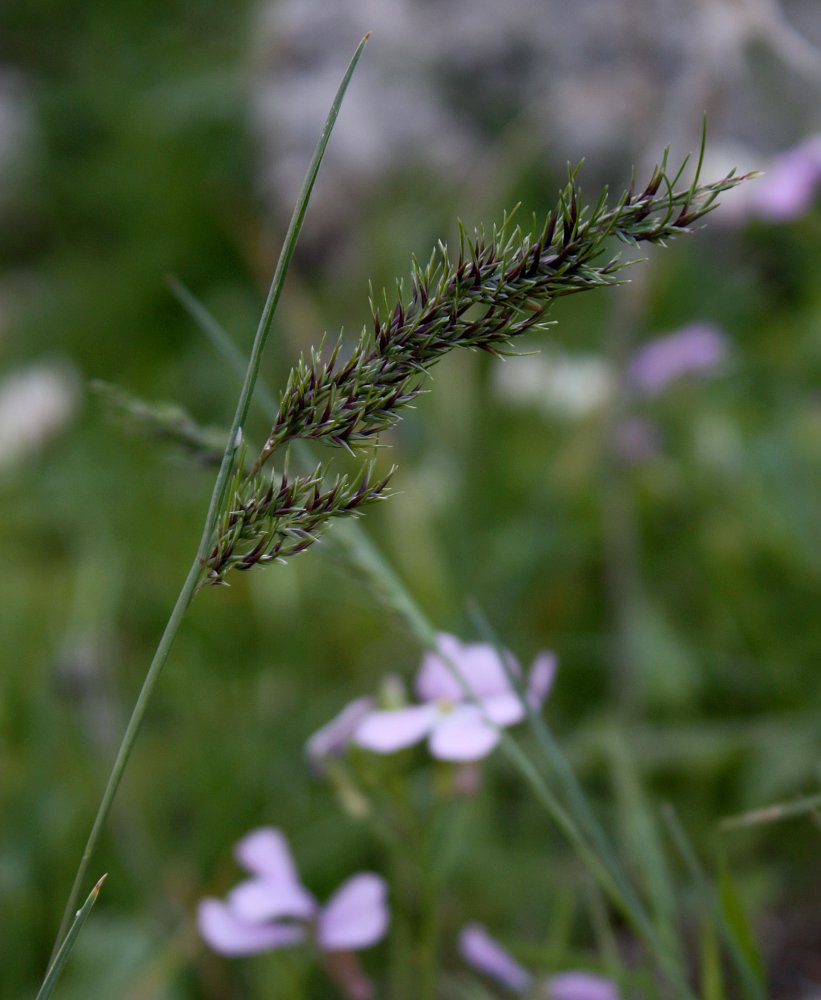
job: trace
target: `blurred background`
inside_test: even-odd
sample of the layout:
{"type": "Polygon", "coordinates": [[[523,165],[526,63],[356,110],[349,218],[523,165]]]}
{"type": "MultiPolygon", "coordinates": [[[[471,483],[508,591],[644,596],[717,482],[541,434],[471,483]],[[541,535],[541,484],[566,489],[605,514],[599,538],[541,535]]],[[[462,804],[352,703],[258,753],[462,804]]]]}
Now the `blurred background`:
{"type": "MultiPolygon", "coordinates": [[[[101,378],[154,401],[176,401],[207,426],[229,424],[239,383],[169,291],[169,275],[188,285],[245,350],[249,346],[292,205],[336,85],[361,35],[374,30],[331,141],[265,361],[265,379],[279,388],[300,351],[342,328],[354,336],[368,318],[368,281],[386,287],[464,224],[492,223],[519,201],[523,219],[548,212],[571,164],[584,160],[580,183],[593,200],[602,184],[618,191],[671,146],[673,162],[697,147],[708,114],[707,180],[736,167],[770,172],[729,197],[701,231],[649,256],[623,288],[571,299],[553,311],[558,325],[522,346],[539,353],[502,364],[469,354],[450,357],[391,439],[397,494],[364,522],[437,626],[470,639],[469,601],[525,664],[542,648],[556,650],[561,670],[547,709],[550,723],[606,817],[623,815],[608,748],[614,731],[623,734],[654,801],[673,801],[701,852],[730,864],[761,939],[776,998],[818,997],[821,981],[821,865],[813,816],[719,835],[721,817],[819,791],[821,748],[818,603],[821,592],[821,208],[814,195],[821,178],[821,10],[815,0],[515,0],[505,5],[465,0],[274,0],[270,3],[35,1],[0,5],[0,676],[0,994],[12,998],[34,995],[119,736],[198,540],[214,472],[166,444],[144,438],[87,390],[101,378]]],[[[305,880],[321,896],[357,867],[382,865],[378,848],[301,763],[305,739],[354,696],[373,692],[387,671],[410,677],[421,653],[402,627],[326,546],[198,597],[177,642],[135,753],[94,871],[113,873],[62,987],[62,997],[216,998],[272,995],[282,973],[277,955],[241,964],[214,959],[197,939],[191,917],[202,894],[223,892],[236,877],[230,846],[254,825],[279,824],[291,838],[305,880]]],[[[451,941],[468,918],[536,942],[561,919],[583,876],[507,765],[494,760],[462,836],[441,933],[445,965],[459,967],[451,941]],[[501,834],[514,815],[516,852],[501,834]]],[[[333,995],[320,977],[311,996],[333,995]]]]}

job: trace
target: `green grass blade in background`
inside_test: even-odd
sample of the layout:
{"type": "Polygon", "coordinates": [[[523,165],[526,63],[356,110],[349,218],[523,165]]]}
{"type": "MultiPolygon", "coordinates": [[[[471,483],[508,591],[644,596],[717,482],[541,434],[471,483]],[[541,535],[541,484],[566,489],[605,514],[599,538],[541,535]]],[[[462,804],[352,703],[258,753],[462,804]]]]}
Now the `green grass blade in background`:
{"type": "Polygon", "coordinates": [[[706,916],[702,923],[700,937],[700,979],[702,1000],[725,1000],[725,996],[721,966],[721,956],[718,938],[713,921],[706,916]]]}
{"type": "Polygon", "coordinates": [[[735,883],[726,864],[721,864],[721,871],[719,877],[719,898],[722,913],[738,947],[743,954],[749,966],[753,970],[760,981],[764,981],[764,968],[757,946],[755,937],[735,883]]]}
{"type": "Polygon", "coordinates": [[[818,813],[821,809],[821,793],[799,798],[790,802],[775,804],[738,815],[724,818],[720,824],[720,828],[725,831],[783,821],[789,819],[818,813]]]}
{"type": "Polygon", "coordinates": [[[633,856],[634,870],[639,873],[651,903],[659,935],[680,963],[684,964],[684,957],[681,953],[677,906],[678,894],[655,817],[643,791],[634,756],[621,733],[614,730],[609,736],[608,745],[616,798],[626,842],[633,856]]]}
{"type": "Polygon", "coordinates": [[[766,1000],[764,978],[761,964],[736,892],[725,880],[721,879],[719,892],[714,891],[703,868],[673,807],[668,804],[662,814],[671,837],[707,910],[712,912],[728,952],[734,964],[745,995],[751,1000],[766,1000]]]}

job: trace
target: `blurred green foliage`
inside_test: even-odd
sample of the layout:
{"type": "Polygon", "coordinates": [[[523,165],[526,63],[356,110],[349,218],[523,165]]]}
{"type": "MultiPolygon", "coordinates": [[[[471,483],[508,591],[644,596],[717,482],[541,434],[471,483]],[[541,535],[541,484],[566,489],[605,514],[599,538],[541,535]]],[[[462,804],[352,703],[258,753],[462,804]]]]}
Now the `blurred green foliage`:
{"type": "MultiPolygon", "coordinates": [[[[474,600],[524,663],[541,647],[558,651],[561,674],[545,711],[604,817],[619,815],[619,783],[609,748],[614,731],[622,732],[652,801],[672,800],[701,852],[726,858],[760,927],[779,927],[763,949],[777,965],[795,913],[818,902],[818,831],[807,818],[718,836],[720,817],[817,790],[819,778],[818,596],[821,585],[821,288],[817,282],[821,212],[793,224],[728,230],[712,224],[645,264],[632,340],[703,318],[724,326],[732,342],[730,362],[713,379],[680,385],[638,409],[660,429],[659,454],[634,466],[613,458],[608,409],[575,419],[547,418],[533,405],[512,405],[494,390],[493,361],[470,355],[450,358],[437,369],[430,392],[390,439],[399,493],[366,522],[437,626],[469,637],[467,602],[474,600]]],[[[44,0],[0,8],[0,58],[23,71],[38,129],[26,178],[2,213],[0,298],[13,304],[0,343],[4,371],[60,355],[86,379],[104,378],[150,398],[177,400],[205,423],[228,423],[238,383],[166,289],[165,275],[180,275],[243,346],[248,346],[277,245],[255,191],[253,148],[246,130],[248,15],[241,4],[89,2],[78,8],[44,0]]],[[[386,865],[379,845],[337,809],[327,788],[301,764],[304,740],[355,695],[372,692],[386,671],[409,677],[420,655],[404,631],[349,574],[328,543],[283,567],[248,575],[198,597],[172,655],[119,797],[96,871],[112,872],[59,995],[179,998],[326,995],[326,980],[296,954],[232,964],[205,952],[191,922],[197,898],[226,889],[236,878],[229,846],[256,824],[282,825],[294,846],[305,879],[320,897],[356,867],[386,865]]],[[[125,431],[92,397],[86,397],[70,427],[28,458],[0,470],[2,572],[0,630],[0,970],[3,997],[34,995],[116,743],[196,542],[213,472],[125,431]]],[[[539,958],[567,963],[591,935],[576,899],[585,879],[514,774],[494,757],[483,794],[454,810],[429,851],[449,866],[441,917],[442,951],[455,969],[454,933],[469,918],[539,945],[539,958]]],[[[454,231],[455,215],[489,221],[515,200],[541,214],[562,177],[530,169],[476,204],[419,180],[394,181],[360,225],[368,255],[316,268],[316,247],[295,263],[266,372],[277,387],[301,347],[342,326],[355,330],[366,315],[367,278],[388,286],[409,257],[454,231]]],[[[609,353],[629,289],[559,305],[550,339],[565,350],[609,353]]]]}

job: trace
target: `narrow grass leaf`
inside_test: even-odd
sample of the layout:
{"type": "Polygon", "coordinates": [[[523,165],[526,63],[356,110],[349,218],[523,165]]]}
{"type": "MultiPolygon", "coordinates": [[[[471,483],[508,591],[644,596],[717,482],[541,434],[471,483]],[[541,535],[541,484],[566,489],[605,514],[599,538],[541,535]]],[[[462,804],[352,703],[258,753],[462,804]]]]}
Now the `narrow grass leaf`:
{"type": "Polygon", "coordinates": [[[60,947],[50,965],[38,994],[36,1000],[46,1000],[51,996],[62,968],[72,951],[82,928],[89,916],[107,876],[105,873],[98,881],[89,894],[82,907],[78,910],[70,927],[60,947]]]}
{"type": "Polygon", "coordinates": [[[683,958],[680,948],[677,919],[676,888],[655,817],[650,808],[641,786],[634,758],[620,733],[612,732],[608,741],[609,757],[616,786],[616,798],[622,814],[622,823],[632,852],[636,870],[641,873],[643,883],[651,901],[659,934],[682,966],[683,958]]]}
{"type": "Polygon", "coordinates": [[[763,963],[742,901],[727,865],[722,863],[719,878],[719,896],[723,915],[733,934],[734,938],[749,964],[761,982],[764,978],[763,963]]]}
{"type": "Polygon", "coordinates": [[[721,969],[721,962],[719,942],[714,924],[709,918],[705,918],[702,924],[700,939],[700,976],[702,1000],[726,1000],[721,969]]]}
{"type": "Polygon", "coordinates": [[[789,802],[772,805],[734,816],[724,818],[719,825],[722,831],[783,821],[788,819],[817,813],[821,808],[821,793],[804,797],[789,802]]]}
{"type": "Polygon", "coordinates": [[[730,921],[720,898],[711,884],[673,807],[668,804],[662,813],[672,840],[682,859],[704,903],[712,912],[723,940],[737,971],[745,995],[751,1000],[766,1000],[762,970],[759,961],[751,961],[744,945],[737,935],[739,920],[730,921]]]}
{"type": "Polygon", "coordinates": [[[158,679],[185,614],[198,588],[212,543],[214,532],[221,515],[227,487],[230,482],[236,455],[242,441],[242,427],[246,419],[265,344],[318,172],[347,87],[369,37],[369,32],[359,44],[337,91],[309,167],[291,219],[272,283],[255,336],[243,384],[204,522],[196,555],[188,572],[146,675],[117,753],[72,885],[52,953],[52,966],[62,946],[90,861],[93,856],[158,679]]]}

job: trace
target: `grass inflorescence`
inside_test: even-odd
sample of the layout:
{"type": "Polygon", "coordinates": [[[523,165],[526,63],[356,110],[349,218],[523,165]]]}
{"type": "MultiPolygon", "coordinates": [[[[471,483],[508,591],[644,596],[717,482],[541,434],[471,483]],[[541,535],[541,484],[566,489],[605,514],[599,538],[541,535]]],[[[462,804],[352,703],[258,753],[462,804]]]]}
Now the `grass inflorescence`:
{"type": "Polygon", "coordinates": [[[350,453],[372,444],[401,418],[401,410],[420,396],[429,370],[450,351],[462,347],[503,356],[518,336],[543,323],[554,299],[620,282],[624,260],[606,253],[612,238],[631,244],[660,244],[685,231],[714,207],[718,195],[746,178],[730,174],[716,182],[700,185],[698,174],[688,187],[677,188],[687,161],[671,176],[666,153],[639,194],[631,187],[611,206],[606,189],[591,209],[583,204],[575,168],[569,172],[569,180],[544,224],[526,232],[506,220],[487,235],[482,229],[469,238],[461,228],[456,259],[441,241],[425,266],[413,260],[409,294],[400,281],[394,302],[383,292],[379,300],[371,295],[371,325],[364,328],[348,360],[342,360],[341,337],[328,353],[319,348],[300,358],[288,377],[273,426],[250,471],[237,473],[207,561],[207,582],[222,584],[231,568],[245,569],[304,551],[334,517],[361,513],[368,504],[385,497],[392,472],[373,482],[369,468],[352,479],[343,475],[326,487],[327,466],[291,480],[283,473],[264,474],[263,465],[296,440],[332,445],[350,453]]]}

